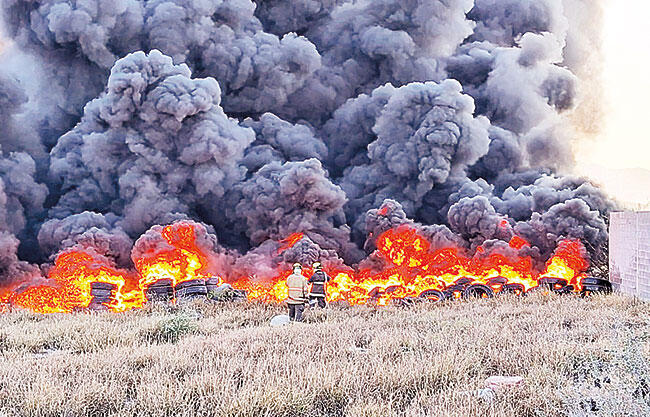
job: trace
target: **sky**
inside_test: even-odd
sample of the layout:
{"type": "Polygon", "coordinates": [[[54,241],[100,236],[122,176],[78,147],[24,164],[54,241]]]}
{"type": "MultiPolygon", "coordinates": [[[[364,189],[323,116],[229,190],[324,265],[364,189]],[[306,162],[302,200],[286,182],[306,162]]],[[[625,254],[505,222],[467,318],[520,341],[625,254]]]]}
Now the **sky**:
{"type": "Polygon", "coordinates": [[[650,3],[646,0],[609,0],[604,7],[603,50],[603,64],[602,85],[604,97],[603,104],[603,118],[600,132],[594,138],[582,140],[576,149],[577,171],[590,177],[601,183],[609,193],[623,202],[650,206],[650,129],[644,125],[650,121],[650,108],[647,101],[650,96],[650,74],[647,69],[650,63],[650,48],[646,42],[650,37],[650,26],[647,21],[650,14],[650,3]]]}

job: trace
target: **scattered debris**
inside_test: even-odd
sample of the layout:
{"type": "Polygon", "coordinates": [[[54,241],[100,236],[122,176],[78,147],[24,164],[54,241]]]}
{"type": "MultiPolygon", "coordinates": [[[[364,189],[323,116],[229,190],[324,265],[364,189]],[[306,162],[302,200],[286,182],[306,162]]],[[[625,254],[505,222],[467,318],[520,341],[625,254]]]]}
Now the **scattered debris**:
{"type": "Polygon", "coordinates": [[[208,291],[208,298],[215,301],[243,301],[247,299],[245,290],[234,289],[232,285],[227,283],[223,283],[223,284],[216,286],[213,284],[207,285],[208,291]]]}
{"type": "Polygon", "coordinates": [[[478,398],[487,402],[492,402],[496,398],[496,394],[494,390],[490,388],[485,388],[476,391],[476,395],[478,398]]]}
{"type": "Polygon", "coordinates": [[[522,388],[525,384],[523,377],[519,376],[491,376],[485,380],[486,388],[492,389],[495,393],[499,393],[516,388],[522,388]]]}
{"type": "Polygon", "coordinates": [[[496,392],[490,388],[484,388],[479,390],[467,391],[460,391],[456,393],[460,395],[474,397],[489,403],[493,402],[496,398],[496,392]]]}
{"type": "Polygon", "coordinates": [[[523,387],[525,384],[523,377],[517,376],[491,376],[485,380],[485,387],[481,389],[469,391],[459,391],[458,394],[471,396],[490,403],[494,401],[497,397],[499,395],[509,391],[523,387]]]}

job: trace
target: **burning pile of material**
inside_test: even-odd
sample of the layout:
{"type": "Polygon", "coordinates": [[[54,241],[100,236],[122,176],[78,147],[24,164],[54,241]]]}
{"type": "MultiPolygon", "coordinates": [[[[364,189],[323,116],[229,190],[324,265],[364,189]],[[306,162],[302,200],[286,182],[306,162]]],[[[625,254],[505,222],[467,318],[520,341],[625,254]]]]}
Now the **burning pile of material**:
{"type": "Polygon", "coordinates": [[[598,3],[581,0],[514,1],[510,0],[320,0],[124,1],[107,7],[101,0],[1,0],[5,37],[12,39],[0,57],[0,289],[3,299],[40,311],[73,311],[96,302],[118,312],[141,305],[149,294],[171,299],[176,294],[204,294],[217,278],[247,291],[249,298],[278,299],[284,291],[280,284],[287,263],[321,260],[335,277],[330,297],[355,302],[372,298],[372,291],[411,297],[425,290],[447,292],[461,277],[494,290],[534,287],[540,277],[558,277],[553,268],[561,253],[582,259],[564,279],[577,290],[589,256],[599,255],[608,237],[604,216],[613,206],[608,197],[585,179],[563,174],[572,164],[570,122],[580,104],[581,80],[593,48],[592,19],[598,16],[598,3]],[[411,246],[423,251],[411,257],[411,246]],[[108,284],[90,289],[93,281],[108,284]]]}
{"type": "MultiPolygon", "coordinates": [[[[284,281],[291,272],[284,258],[299,244],[313,245],[303,234],[276,243],[277,255],[271,259],[277,274],[262,279],[240,275],[235,268],[227,275],[215,275],[225,272],[224,263],[234,264],[239,261],[228,254],[220,254],[204,243],[210,242],[205,227],[197,223],[181,221],[165,227],[155,226],[137,242],[131,255],[138,271],[125,271],[117,268],[105,258],[88,256],[86,252],[70,250],[59,255],[49,273],[50,282],[36,286],[12,288],[0,298],[0,304],[4,309],[13,307],[24,308],[43,313],[70,312],[86,308],[104,308],[117,312],[142,307],[146,301],[181,299],[192,297],[213,297],[220,292],[225,280],[229,289],[238,291],[250,300],[278,303],[286,299],[288,290],[284,281]]],[[[599,291],[584,274],[588,266],[585,248],[579,240],[562,240],[551,258],[539,269],[529,252],[530,246],[524,239],[513,237],[506,248],[487,251],[482,245],[471,258],[459,246],[433,250],[430,242],[412,226],[401,226],[384,232],[377,239],[377,249],[371,256],[373,266],[358,271],[329,261],[326,270],[333,278],[328,287],[327,299],[331,302],[346,302],[352,305],[369,303],[384,305],[392,301],[404,302],[419,299],[439,301],[464,297],[491,297],[498,293],[524,294],[541,286],[558,292],[599,291]]]]}

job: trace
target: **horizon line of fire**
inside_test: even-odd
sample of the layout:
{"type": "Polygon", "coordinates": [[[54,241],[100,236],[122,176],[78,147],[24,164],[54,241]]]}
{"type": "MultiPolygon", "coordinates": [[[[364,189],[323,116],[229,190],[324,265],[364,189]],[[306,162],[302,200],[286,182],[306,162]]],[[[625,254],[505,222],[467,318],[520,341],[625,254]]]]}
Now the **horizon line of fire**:
{"type": "MultiPolygon", "coordinates": [[[[331,278],[327,286],[327,298],[329,302],[346,302],[352,305],[368,303],[386,305],[392,301],[414,298],[436,300],[469,296],[487,297],[503,292],[523,294],[532,289],[544,286],[559,292],[579,292],[583,289],[589,264],[584,246],[580,240],[570,239],[561,241],[541,272],[535,272],[532,257],[497,253],[483,253],[479,260],[466,256],[460,248],[448,248],[432,251],[430,243],[412,227],[398,227],[382,233],[376,240],[377,251],[375,255],[383,261],[384,266],[380,271],[324,268],[331,278]]],[[[148,294],[163,294],[168,301],[174,300],[179,292],[185,296],[209,296],[208,288],[222,290],[226,284],[234,291],[244,292],[247,300],[280,303],[287,298],[286,278],[291,272],[288,266],[279,266],[275,277],[269,282],[259,282],[248,276],[227,283],[218,274],[208,270],[210,254],[196,244],[197,224],[178,222],[161,228],[160,233],[166,249],[156,251],[135,261],[136,271],[121,270],[82,251],[66,251],[58,256],[48,275],[51,283],[10,289],[0,292],[0,311],[21,308],[40,313],[72,312],[86,309],[94,303],[116,313],[142,307],[149,300],[148,294]]],[[[279,242],[279,253],[292,247],[304,237],[299,232],[279,242]]],[[[530,244],[516,235],[509,244],[516,251],[530,244]]],[[[309,275],[311,269],[305,268],[302,273],[309,275]]]]}

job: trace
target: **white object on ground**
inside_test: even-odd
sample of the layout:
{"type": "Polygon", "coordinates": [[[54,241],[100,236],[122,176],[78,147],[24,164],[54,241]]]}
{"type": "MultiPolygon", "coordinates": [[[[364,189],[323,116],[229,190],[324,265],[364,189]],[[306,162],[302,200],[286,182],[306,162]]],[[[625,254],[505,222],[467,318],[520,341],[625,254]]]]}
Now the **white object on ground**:
{"type": "Polygon", "coordinates": [[[271,319],[270,324],[273,327],[278,327],[283,326],[289,324],[290,320],[288,315],[276,315],[271,319]]]}
{"type": "Polygon", "coordinates": [[[495,400],[496,396],[495,392],[490,388],[481,389],[472,391],[457,391],[457,394],[463,395],[467,395],[473,397],[475,397],[490,403],[495,400]]]}
{"type": "Polygon", "coordinates": [[[476,392],[477,397],[487,402],[491,402],[495,399],[496,395],[494,391],[490,388],[484,388],[486,389],[481,389],[477,391],[476,392]]]}
{"type": "Polygon", "coordinates": [[[523,377],[519,376],[492,376],[486,379],[485,384],[486,388],[490,389],[497,393],[513,389],[514,388],[521,388],[525,383],[523,377]]]}

